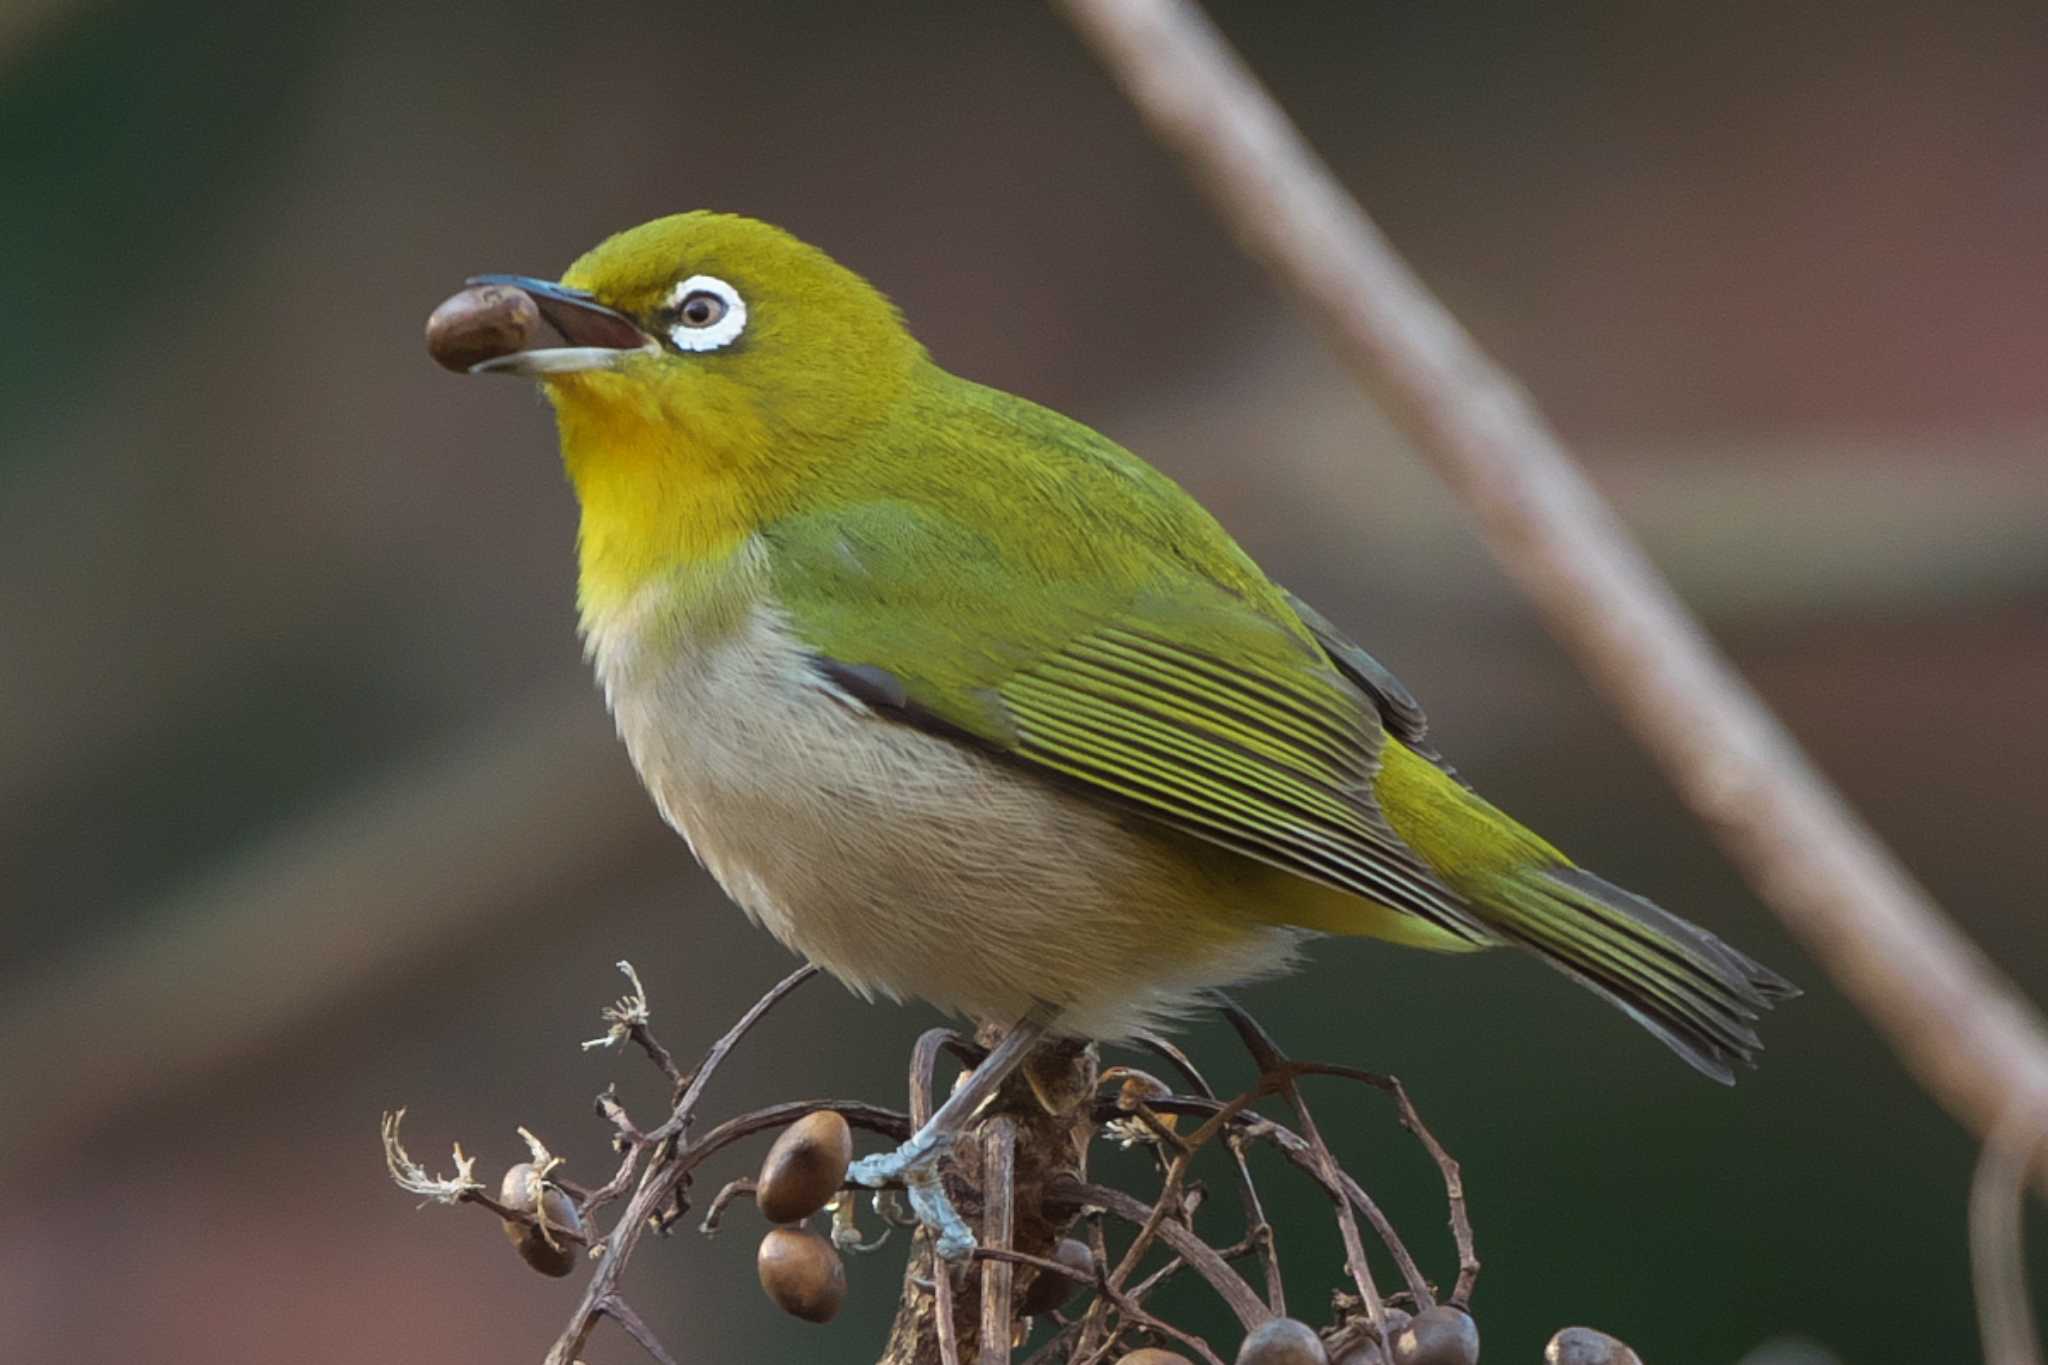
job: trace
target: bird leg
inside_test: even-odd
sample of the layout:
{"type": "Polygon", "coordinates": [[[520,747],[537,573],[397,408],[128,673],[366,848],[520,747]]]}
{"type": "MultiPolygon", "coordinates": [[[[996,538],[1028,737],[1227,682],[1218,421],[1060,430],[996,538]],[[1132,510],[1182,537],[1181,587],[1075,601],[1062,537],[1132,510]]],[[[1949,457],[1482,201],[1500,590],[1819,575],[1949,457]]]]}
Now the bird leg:
{"type": "Polygon", "coordinates": [[[937,1256],[956,1263],[969,1257],[977,1241],[945,1193],[938,1168],[958,1135],[1049,1033],[1046,1023],[1035,1015],[1020,1020],[908,1141],[892,1152],[869,1155],[854,1162],[848,1171],[849,1182],[876,1189],[899,1180],[906,1186],[912,1210],[920,1222],[934,1233],[937,1256]]]}

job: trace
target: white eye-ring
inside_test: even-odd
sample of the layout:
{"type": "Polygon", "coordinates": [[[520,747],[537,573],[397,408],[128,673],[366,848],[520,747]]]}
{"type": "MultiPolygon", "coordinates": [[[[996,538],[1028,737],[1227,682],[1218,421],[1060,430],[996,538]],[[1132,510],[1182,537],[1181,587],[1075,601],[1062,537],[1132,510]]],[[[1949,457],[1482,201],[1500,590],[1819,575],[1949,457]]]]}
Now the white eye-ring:
{"type": "Polygon", "coordinates": [[[697,352],[716,350],[729,344],[743,332],[747,321],[746,305],[736,289],[724,280],[706,275],[694,275],[678,283],[671,292],[667,311],[675,320],[669,331],[670,340],[679,350],[697,352]]]}

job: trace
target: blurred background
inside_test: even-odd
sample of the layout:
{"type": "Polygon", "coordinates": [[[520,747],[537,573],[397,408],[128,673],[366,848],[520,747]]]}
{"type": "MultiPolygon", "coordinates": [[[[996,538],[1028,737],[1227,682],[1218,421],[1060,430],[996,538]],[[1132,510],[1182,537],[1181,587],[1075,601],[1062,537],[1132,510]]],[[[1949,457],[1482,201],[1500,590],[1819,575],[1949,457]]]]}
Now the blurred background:
{"type": "MultiPolygon", "coordinates": [[[[610,1165],[588,1098],[609,1081],[658,1106],[644,1063],[577,1049],[633,959],[670,1045],[693,1053],[792,963],[726,904],[641,796],[585,671],[572,625],[573,510],[543,403],[519,386],[440,373],[420,346],[424,315],[472,271],[554,272],[606,233],[681,207],[727,207],[783,223],[872,277],[949,367],[1067,410],[1125,441],[1206,500],[1257,557],[1385,659],[1430,706],[1443,749],[1490,794],[1615,880],[1647,891],[1798,978],[1811,994],[1770,1020],[1766,1066],[1731,1092],[1703,1083],[1596,1000],[1516,957],[1447,961],[1363,943],[1320,944],[1306,976],[1246,996],[1291,1049],[1399,1073],[1465,1170],[1485,1273],[1475,1302],[1490,1362],[1528,1361],[1568,1321],[1617,1331],[1656,1363],[1973,1357],[1963,1203],[1974,1149],[1755,902],[1510,591],[1454,506],[1224,236],[1073,37],[1040,6],[323,3],[7,0],[0,17],[0,1207],[0,1336],[19,1360],[537,1360],[576,1291],[531,1275],[474,1210],[416,1212],[381,1169],[378,1112],[409,1104],[408,1140],[433,1167],[459,1138],[494,1179],[534,1126],[592,1182],[610,1165]]],[[[1826,768],[1989,952],[2038,997],[2048,988],[2048,250],[2048,31],[2037,5],[1261,5],[1241,0],[1217,17],[1411,260],[1560,425],[1684,593],[1826,768]]],[[[686,1360],[872,1360],[896,1292],[900,1249],[855,1262],[850,1310],[828,1330],[780,1317],[755,1289],[748,1213],[718,1242],[683,1235],[635,1262],[635,1302],[686,1360]]],[[[929,1011],[864,1005],[819,982],[764,1028],[712,1095],[710,1113],[818,1093],[900,1100],[902,1059],[929,1011]]],[[[1453,1271],[1435,1174],[1373,1095],[1322,1098],[1333,1140],[1439,1276],[1453,1271]]],[[[1275,1171],[1298,1302],[1317,1305],[1342,1271],[1321,1199],[1275,1171]]],[[[1222,1084],[1244,1075],[1226,1032],[1201,1025],[1186,1040],[1222,1084]]]]}

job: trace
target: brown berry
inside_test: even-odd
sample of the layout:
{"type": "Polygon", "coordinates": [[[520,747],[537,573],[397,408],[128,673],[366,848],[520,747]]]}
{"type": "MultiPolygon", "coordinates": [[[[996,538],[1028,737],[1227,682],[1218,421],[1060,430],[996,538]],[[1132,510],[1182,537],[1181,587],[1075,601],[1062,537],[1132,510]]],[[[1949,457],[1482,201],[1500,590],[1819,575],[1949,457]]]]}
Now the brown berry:
{"type": "Polygon", "coordinates": [[[430,314],[425,331],[428,352],[437,363],[452,371],[466,372],[475,364],[528,349],[540,332],[541,314],[532,297],[516,287],[502,284],[485,284],[464,289],[444,301],[430,314]]]}
{"type": "MultiPolygon", "coordinates": [[[[1050,1271],[1038,1271],[1018,1302],[1017,1315],[1026,1318],[1036,1317],[1052,1312],[1066,1303],[1083,1286],[1075,1280],[1050,1271]]],[[[1094,1267],[1093,1255],[1089,1245],[1074,1238],[1060,1239],[1052,1250],[1051,1259],[1080,1273],[1092,1275],[1094,1267]]]]}
{"type": "Polygon", "coordinates": [[[838,1253],[825,1239],[803,1228],[778,1227],[770,1230],[763,1239],[757,1255],[757,1271],[763,1288],[774,1303],[793,1316],[815,1323],[829,1322],[838,1312],[844,1300],[847,1287],[843,1263],[838,1253]]]}
{"type": "Polygon", "coordinates": [[[1258,1326],[1247,1336],[1236,1357],[1236,1365],[1328,1365],[1328,1355],[1320,1337],[1307,1323],[1287,1317],[1275,1317],[1258,1326]]]}
{"type": "Polygon", "coordinates": [[[1194,1365],[1189,1358],[1179,1353],[1158,1348],[1146,1347],[1128,1353],[1118,1358],[1114,1365],[1194,1365]]]}
{"type": "Polygon", "coordinates": [[[1447,1304],[1424,1310],[1389,1336],[1389,1353],[1392,1365],[1475,1365],[1479,1358],[1480,1346],[1476,1325],[1468,1314],[1447,1304]]]}
{"type": "Polygon", "coordinates": [[[852,1138],[846,1119],[834,1111],[818,1109],[782,1131],[765,1156],[758,1179],[756,1197],[761,1214],[773,1223],[791,1223],[807,1217],[821,1209],[840,1189],[852,1157],[852,1138]]]}
{"type": "MultiPolygon", "coordinates": [[[[553,1241],[537,1224],[505,1219],[502,1228],[521,1256],[535,1270],[553,1277],[564,1277],[573,1272],[581,1255],[585,1227],[574,1202],[558,1187],[544,1182],[538,1208],[544,1213],[553,1241]]],[[[534,1195],[534,1166],[530,1163],[518,1163],[507,1170],[501,1183],[499,1202],[518,1212],[533,1213],[537,1207],[534,1195]]]]}
{"type": "Polygon", "coordinates": [[[1640,1358],[1631,1348],[1608,1334],[1587,1327],[1568,1327],[1555,1334],[1546,1346],[1543,1357],[1545,1365],[1641,1365],[1640,1358]]]}

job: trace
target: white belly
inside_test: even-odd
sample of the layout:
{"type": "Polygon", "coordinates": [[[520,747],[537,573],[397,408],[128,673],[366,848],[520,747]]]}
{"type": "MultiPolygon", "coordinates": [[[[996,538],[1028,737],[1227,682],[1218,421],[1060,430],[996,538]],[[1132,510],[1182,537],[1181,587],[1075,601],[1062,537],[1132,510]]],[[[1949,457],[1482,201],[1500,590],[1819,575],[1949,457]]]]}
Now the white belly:
{"type": "Polygon", "coordinates": [[[733,899],[773,934],[865,995],[916,997],[975,1018],[1009,1022],[1041,1002],[1058,1009],[1062,1028],[1093,1037],[1121,1036],[1183,1008],[1199,989],[1263,975],[1286,964],[1294,935],[1261,924],[1237,902],[1267,875],[1256,865],[1206,852],[960,745],[877,716],[821,679],[771,606],[758,606],[715,644],[641,648],[627,622],[591,632],[592,647],[623,739],[657,806],[733,899]]]}

